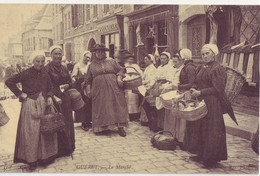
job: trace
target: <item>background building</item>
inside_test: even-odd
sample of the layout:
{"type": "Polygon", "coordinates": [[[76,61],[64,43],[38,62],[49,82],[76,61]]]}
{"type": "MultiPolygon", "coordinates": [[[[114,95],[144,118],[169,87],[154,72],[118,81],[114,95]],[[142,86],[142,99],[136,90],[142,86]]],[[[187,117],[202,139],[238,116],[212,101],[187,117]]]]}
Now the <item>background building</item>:
{"type": "Polygon", "coordinates": [[[51,12],[51,5],[44,5],[44,7],[37,13],[29,19],[23,24],[22,41],[24,60],[25,63],[31,62],[30,57],[31,53],[36,50],[48,50],[50,46],[54,45],[53,44],[52,33],[52,26],[51,22],[52,18],[51,12]]]}

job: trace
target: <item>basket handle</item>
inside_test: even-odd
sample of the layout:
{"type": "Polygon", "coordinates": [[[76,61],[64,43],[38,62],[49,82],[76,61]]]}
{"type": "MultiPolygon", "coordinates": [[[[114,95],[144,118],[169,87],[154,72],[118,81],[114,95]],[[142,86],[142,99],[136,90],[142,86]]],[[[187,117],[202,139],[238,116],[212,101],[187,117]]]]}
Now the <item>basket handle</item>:
{"type": "Polygon", "coordinates": [[[123,68],[127,69],[125,68],[131,68],[135,70],[138,75],[142,75],[136,70],[137,69],[131,66],[127,66],[123,68]]]}
{"type": "Polygon", "coordinates": [[[173,138],[173,134],[169,131],[160,131],[155,134],[163,134],[165,132],[169,133],[169,135],[170,133],[173,138]]]}
{"type": "MultiPolygon", "coordinates": [[[[48,106],[46,106],[45,111],[45,115],[47,112],[47,108],[53,108],[56,114],[57,112],[58,114],[58,111],[56,107],[52,104],[48,106]]],[[[60,105],[59,104],[59,108],[62,112],[60,105]]]]}

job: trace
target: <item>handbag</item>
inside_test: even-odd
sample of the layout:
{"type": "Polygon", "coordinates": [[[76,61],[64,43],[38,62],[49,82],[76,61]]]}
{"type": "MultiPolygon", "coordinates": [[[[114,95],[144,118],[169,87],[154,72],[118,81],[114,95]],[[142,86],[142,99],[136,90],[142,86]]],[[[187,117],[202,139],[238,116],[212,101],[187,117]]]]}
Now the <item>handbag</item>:
{"type": "MultiPolygon", "coordinates": [[[[40,129],[41,133],[46,134],[51,134],[56,132],[61,131],[65,129],[65,125],[64,118],[63,114],[59,112],[58,111],[54,105],[51,105],[46,107],[45,112],[41,119],[40,125],[40,129]]],[[[60,106],[59,108],[61,109],[60,106]]]]}

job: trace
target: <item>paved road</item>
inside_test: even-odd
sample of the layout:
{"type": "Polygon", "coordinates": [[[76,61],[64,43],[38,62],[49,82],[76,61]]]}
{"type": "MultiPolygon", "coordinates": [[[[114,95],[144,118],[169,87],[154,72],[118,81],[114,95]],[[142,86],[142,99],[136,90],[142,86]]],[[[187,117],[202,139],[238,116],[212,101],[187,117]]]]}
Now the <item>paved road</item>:
{"type": "MultiPolygon", "coordinates": [[[[254,174],[258,174],[258,156],[251,150],[250,141],[237,137],[227,135],[228,153],[228,160],[220,162],[216,168],[208,169],[204,168],[202,164],[193,162],[189,160],[190,154],[177,148],[175,151],[161,151],[151,147],[150,138],[154,133],[149,131],[148,127],[142,127],[136,122],[130,122],[127,130],[127,137],[123,138],[118,135],[116,131],[112,132],[105,136],[98,136],[93,134],[92,131],[86,132],[80,129],[80,124],[75,124],[76,138],[76,149],[73,155],[73,161],[71,157],[65,157],[56,159],[54,163],[46,167],[39,167],[33,172],[40,173],[52,173],[57,172],[66,173],[70,173],[74,172],[79,173],[173,173],[171,174],[183,173],[187,174],[192,173],[202,173],[243,174],[247,173],[254,174]]],[[[16,128],[20,105],[17,99],[8,99],[10,100],[1,101],[11,119],[8,125],[0,128],[0,137],[1,141],[0,150],[0,172],[30,172],[27,165],[21,164],[13,164],[13,154],[16,128]],[[2,142],[9,144],[4,147],[2,142]]]]}

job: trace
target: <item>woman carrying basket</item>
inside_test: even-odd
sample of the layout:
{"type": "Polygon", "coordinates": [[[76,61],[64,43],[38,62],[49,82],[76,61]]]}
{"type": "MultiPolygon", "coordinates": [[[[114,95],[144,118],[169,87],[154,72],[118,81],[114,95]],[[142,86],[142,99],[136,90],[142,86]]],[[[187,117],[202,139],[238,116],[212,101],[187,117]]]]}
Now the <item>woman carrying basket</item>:
{"type": "Polygon", "coordinates": [[[224,121],[223,117],[223,113],[228,113],[232,119],[235,119],[234,113],[231,105],[224,91],[226,86],[227,74],[224,67],[220,66],[218,62],[215,61],[217,55],[219,51],[215,44],[207,44],[202,47],[201,53],[204,64],[198,68],[197,74],[195,82],[198,90],[191,89],[192,93],[192,97],[198,97],[198,99],[202,99],[205,101],[208,111],[207,115],[203,118],[196,121],[199,123],[198,130],[198,149],[197,156],[191,157],[192,161],[202,161],[205,166],[208,167],[214,166],[216,163],[222,160],[227,160],[227,155],[226,134],[224,121]]]}
{"type": "Polygon", "coordinates": [[[9,89],[17,96],[22,103],[18,125],[14,157],[14,163],[18,163],[20,162],[24,163],[29,164],[31,170],[35,169],[38,164],[47,164],[51,162],[56,158],[58,150],[57,137],[57,133],[46,135],[40,133],[40,121],[41,117],[44,113],[46,105],[52,105],[52,95],[53,97],[51,80],[48,74],[42,70],[44,66],[45,60],[45,53],[37,52],[33,57],[33,66],[17,74],[6,80],[6,84],[9,89]],[[22,91],[17,87],[17,83],[22,83],[22,91]]]}
{"type": "MultiPolygon", "coordinates": [[[[171,86],[176,89],[179,85],[179,90],[185,90],[189,89],[194,81],[194,76],[195,68],[191,61],[192,55],[191,51],[188,49],[181,49],[178,53],[173,56],[174,69],[173,69],[172,73],[168,76],[171,81],[172,81],[171,86]]],[[[177,118],[175,114],[170,111],[172,110],[165,110],[165,115],[164,130],[172,132],[172,133],[181,149],[184,150],[184,139],[186,127],[186,120],[179,118],[177,118]]]]}
{"type": "MultiPolygon", "coordinates": [[[[137,94],[138,92],[137,88],[133,90],[131,89],[127,89],[126,88],[125,93],[128,109],[129,117],[130,121],[134,121],[139,119],[140,117],[140,112],[139,107],[141,98],[142,98],[140,94],[137,94]]],[[[123,57],[125,61],[125,65],[124,63],[126,73],[124,75],[139,74],[141,77],[143,72],[140,68],[139,65],[135,63],[135,58],[130,52],[126,50],[123,54],[123,57]]]]}

